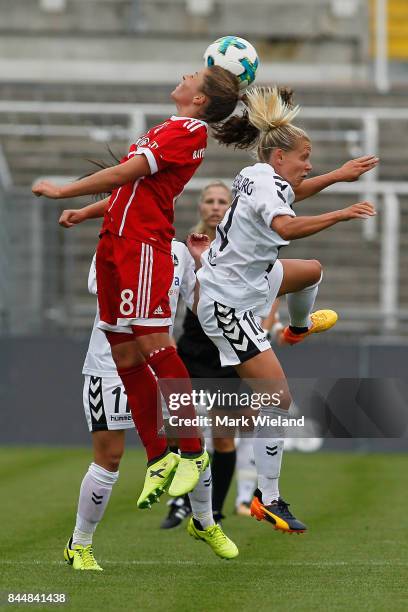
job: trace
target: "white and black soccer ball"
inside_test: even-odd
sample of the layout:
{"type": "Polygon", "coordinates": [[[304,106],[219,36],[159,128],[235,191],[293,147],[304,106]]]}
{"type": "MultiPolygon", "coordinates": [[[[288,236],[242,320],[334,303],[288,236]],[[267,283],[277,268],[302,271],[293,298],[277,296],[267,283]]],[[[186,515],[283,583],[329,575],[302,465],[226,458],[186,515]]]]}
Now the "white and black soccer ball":
{"type": "Polygon", "coordinates": [[[225,36],[218,39],[208,46],[204,54],[205,66],[217,65],[231,72],[238,77],[240,84],[240,88],[244,89],[254,81],[259,63],[258,55],[253,45],[244,39],[236,36],[225,36]]]}

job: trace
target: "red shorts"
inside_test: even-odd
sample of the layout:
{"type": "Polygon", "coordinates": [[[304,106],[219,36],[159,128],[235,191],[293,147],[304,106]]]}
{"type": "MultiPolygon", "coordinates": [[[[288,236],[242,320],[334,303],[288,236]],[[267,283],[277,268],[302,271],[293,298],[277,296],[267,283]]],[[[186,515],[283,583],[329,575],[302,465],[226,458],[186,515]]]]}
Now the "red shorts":
{"type": "Polygon", "coordinates": [[[148,244],[125,238],[107,232],[102,235],[97,249],[96,260],[97,291],[100,313],[100,322],[99,327],[107,331],[121,331],[118,326],[140,325],[153,327],[171,325],[171,313],[168,294],[173,280],[174,272],[174,267],[171,255],[156,249],[148,244]]]}

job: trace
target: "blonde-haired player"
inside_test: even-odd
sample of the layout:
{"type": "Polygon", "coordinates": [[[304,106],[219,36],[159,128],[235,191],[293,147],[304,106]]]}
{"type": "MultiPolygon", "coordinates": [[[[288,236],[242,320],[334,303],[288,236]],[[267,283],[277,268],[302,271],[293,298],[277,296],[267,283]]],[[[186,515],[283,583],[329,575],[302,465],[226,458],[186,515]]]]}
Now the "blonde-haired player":
{"type": "MultiPolygon", "coordinates": [[[[278,422],[287,416],[292,401],[284,372],[259,323],[260,318],[266,315],[271,305],[271,300],[279,295],[291,294],[288,303],[290,325],[285,331],[286,340],[296,343],[312,333],[325,331],[335,324],[338,316],[332,310],[311,313],[321,277],[321,266],[318,261],[278,260],[279,249],[295,239],[303,238],[324,230],[342,221],[366,218],[375,214],[374,207],[368,202],[358,203],[343,209],[315,216],[297,217],[292,207],[297,189],[300,198],[308,196],[334,181],[320,176],[304,185],[302,196],[302,184],[312,169],[310,158],[312,146],[309,136],[292,122],[299,112],[278,88],[252,88],[246,96],[247,110],[241,115],[232,117],[215,130],[217,139],[224,144],[256,149],[258,162],[242,170],[233,182],[233,204],[218,228],[216,239],[202,258],[202,267],[198,274],[200,285],[200,299],[197,312],[203,329],[219,349],[222,365],[233,365],[242,379],[248,379],[254,391],[266,393],[272,398],[279,391],[281,404],[277,408],[271,403],[260,408],[260,414],[278,422]]],[[[263,425],[255,430],[253,445],[258,477],[258,491],[252,503],[251,510],[259,520],[264,519],[283,531],[302,532],[307,528],[294,517],[281,497],[278,484],[283,450],[282,427],[263,425]]],[[[363,163],[370,169],[379,161],[368,156],[363,163]]]]}

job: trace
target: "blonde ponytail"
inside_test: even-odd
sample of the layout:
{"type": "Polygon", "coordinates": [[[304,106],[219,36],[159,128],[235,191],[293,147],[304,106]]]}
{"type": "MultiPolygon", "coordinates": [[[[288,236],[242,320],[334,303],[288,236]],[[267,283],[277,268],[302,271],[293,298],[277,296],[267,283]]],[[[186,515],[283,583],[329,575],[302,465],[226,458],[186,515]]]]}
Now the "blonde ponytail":
{"type": "Polygon", "coordinates": [[[261,133],[265,133],[271,130],[276,129],[290,125],[295,117],[297,116],[300,110],[299,106],[294,107],[284,101],[281,96],[279,88],[275,87],[259,88],[255,87],[249,90],[246,94],[246,100],[248,108],[248,115],[250,123],[258,129],[261,133]]]}
{"type": "Polygon", "coordinates": [[[241,116],[234,115],[221,125],[213,130],[215,138],[221,143],[227,145],[233,145],[237,148],[244,149],[256,149],[258,159],[263,162],[268,162],[273,149],[278,148],[288,151],[295,149],[299,140],[311,140],[305,131],[293,125],[292,122],[300,111],[300,107],[293,105],[292,98],[293,92],[289,89],[277,87],[254,87],[247,91],[242,98],[245,108],[241,116]]]}
{"type": "Polygon", "coordinates": [[[298,114],[300,110],[300,106],[292,106],[291,101],[285,100],[278,87],[268,88],[260,88],[254,87],[246,94],[247,100],[249,122],[257,128],[259,133],[257,145],[257,154],[260,161],[268,162],[272,150],[278,148],[288,151],[293,150],[300,139],[310,140],[307,134],[301,129],[293,125],[292,122],[298,114]]]}

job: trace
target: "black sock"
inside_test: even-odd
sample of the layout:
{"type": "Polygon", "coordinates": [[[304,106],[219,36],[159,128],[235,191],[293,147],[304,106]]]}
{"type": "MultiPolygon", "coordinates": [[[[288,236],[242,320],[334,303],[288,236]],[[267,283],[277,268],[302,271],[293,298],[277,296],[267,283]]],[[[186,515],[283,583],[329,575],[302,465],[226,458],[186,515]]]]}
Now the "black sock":
{"type": "Polygon", "coordinates": [[[193,522],[195,526],[197,529],[202,531],[204,530],[203,527],[199,521],[193,517],[193,522]]]}
{"type": "Polygon", "coordinates": [[[221,452],[214,450],[211,467],[213,491],[212,502],[213,511],[221,513],[225,499],[229,490],[236,463],[236,451],[221,452]]]}
{"type": "Polygon", "coordinates": [[[289,325],[289,329],[295,334],[301,334],[305,333],[310,329],[307,327],[298,327],[289,325]]]}

